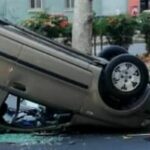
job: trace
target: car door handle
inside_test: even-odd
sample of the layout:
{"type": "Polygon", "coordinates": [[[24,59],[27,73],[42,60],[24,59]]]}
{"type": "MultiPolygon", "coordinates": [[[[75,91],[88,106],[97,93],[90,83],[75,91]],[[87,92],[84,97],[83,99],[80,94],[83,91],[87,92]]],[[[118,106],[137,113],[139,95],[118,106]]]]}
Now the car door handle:
{"type": "Polygon", "coordinates": [[[24,86],[22,83],[14,82],[12,84],[12,88],[16,89],[20,91],[25,92],[26,90],[25,84],[24,86]]]}

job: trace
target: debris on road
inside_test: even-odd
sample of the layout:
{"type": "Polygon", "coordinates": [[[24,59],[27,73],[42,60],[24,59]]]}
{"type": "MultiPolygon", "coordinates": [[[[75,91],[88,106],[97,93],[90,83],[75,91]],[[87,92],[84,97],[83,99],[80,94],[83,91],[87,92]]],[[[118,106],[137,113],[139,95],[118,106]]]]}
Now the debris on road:
{"type": "Polygon", "coordinates": [[[42,144],[46,144],[51,145],[59,143],[60,146],[61,141],[62,143],[63,137],[61,135],[57,136],[36,136],[32,134],[1,134],[0,137],[0,144],[14,144],[29,145],[42,144]]]}

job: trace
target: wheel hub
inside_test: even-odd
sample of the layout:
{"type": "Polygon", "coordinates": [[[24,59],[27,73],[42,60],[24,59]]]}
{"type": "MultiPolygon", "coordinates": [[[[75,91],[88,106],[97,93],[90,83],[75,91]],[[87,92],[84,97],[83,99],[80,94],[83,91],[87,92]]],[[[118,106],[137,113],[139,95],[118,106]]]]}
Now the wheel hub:
{"type": "Polygon", "coordinates": [[[138,67],[133,64],[128,62],[123,62],[125,63],[122,63],[115,67],[115,68],[112,73],[112,82],[115,88],[116,88],[121,91],[126,92],[130,92],[134,90],[139,86],[141,78],[141,74],[138,68],[138,67]]]}

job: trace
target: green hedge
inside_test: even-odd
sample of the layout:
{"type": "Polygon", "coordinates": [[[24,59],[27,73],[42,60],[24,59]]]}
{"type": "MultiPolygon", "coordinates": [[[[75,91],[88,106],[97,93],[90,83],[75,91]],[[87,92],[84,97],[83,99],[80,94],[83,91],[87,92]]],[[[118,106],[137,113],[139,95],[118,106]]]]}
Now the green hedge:
{"type": "Polygon", "coordinates": [[[42,12],[34,14],[31,18],[30,18],[22,22],[22,25],[32,30],[45,36],[50,38],[65,37],[71,37],[71,33],[72,27],[71,22],[70,24],[66,16],[60,15],[50,15],[43,12],[41,13],[42,12]]]}
{"type": "Polygon", "coordinates": [[[112,16],[99,19],[96,19],[93,28],[95,28],[98,34],[105,35],[109,44],[124,46],[126,48],[133,42],[132,38],[135,32],[137,26],[137,22],[136,19],[127,15],[121,15],[117,16],[112,16]]]}
{"type": "MultiPolygon", "coordinates": [[[[128,49],[129,45],[132,44],[133,40],[133,34],[134,36],[136,30],[142,31],[140,32],[145,35],[145,40],[147,47],[147,52],[150,53],[150,13],[142,13],[141,15],[137,17],[133,17],[126,15],[122,15],[105,17],[101,17],[101,18],[97,17],[93,17],[93,37],[97,37],[98,36],[102,38],[104,36],[106,37],[109,44],[113,44],[122,46],[128,49]]],[[[24,21],[23,21],[22,25],[32,30],[50,38],[66,37],[67,39],[71,40],[72,34],[72,25],[68,20],[66,16],[60,15],[50,15],[43,12],[41,13],[37,13],[30,18],[24,21]]]]}

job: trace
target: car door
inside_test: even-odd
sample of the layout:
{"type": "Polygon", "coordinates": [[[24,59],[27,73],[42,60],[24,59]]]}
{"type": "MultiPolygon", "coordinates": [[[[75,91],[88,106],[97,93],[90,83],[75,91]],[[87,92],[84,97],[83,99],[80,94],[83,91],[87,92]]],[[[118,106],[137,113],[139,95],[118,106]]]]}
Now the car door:
{"type": "MultiPolygon", "coordinates": [[[[17,93],[24,95],[36,102],[49,106],[53,106],[65,108],[70,109],[79,110],[83,104],[84,99],[87,97],[90,84],[91,84],[92,78],[92,73],[83,67],[73,63],[73,62],[77,58],[72,58],[72,62],[69,62],[67,59],[68,56],[61,58],[59,54],[55,54],[55,50],[53,50],[54,52],[52,56],[50,53],[43,52],[36,48],[28,45],[24,45],[18,59],[17,64],[16,75],[16,79],[14,82],[22,87],[22,90],[15,89],[17,93]]],[[[60,53],[61,56],[61,51],[60,53]]]]}
{"type": "Polygon", "coordinates": [[[17,59],[21,51],[22,47],[22,45],[14,40],[13,39],[12,41],[13,37],[11,39],[8,35],[7,37],[7,31],[4,36],[3,31],[4,30],[0,29],[0,105],[2,104],[5,98],[8,94],[8,92],[7,92],[13,78],[15,71],[15,67],[17,59]]]}

